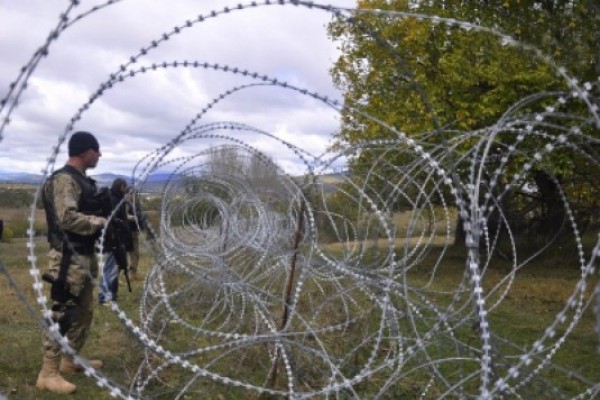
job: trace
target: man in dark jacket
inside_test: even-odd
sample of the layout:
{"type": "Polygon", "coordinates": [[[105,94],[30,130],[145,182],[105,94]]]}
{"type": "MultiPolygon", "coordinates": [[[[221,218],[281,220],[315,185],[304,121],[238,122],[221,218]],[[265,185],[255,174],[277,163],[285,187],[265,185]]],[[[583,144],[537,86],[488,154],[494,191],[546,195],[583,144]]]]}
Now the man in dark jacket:
{"type": "Polygon", "coordinates": [[[124,199],[128,189],[126,181],[122,178],[118,178],[113,181],[110,191],[111,203],[113,211],[105,237],[104,246],[106,253],[106,261],[103,268],[102,278],[100,282],[99,301],[100,305],[108,305],[112,302],[117,300],[119,285],[119,272],[122,270],[127,271],[128,266],[127,253],[132,247],[132,239],[128,219],[133,218],[127,211],[128,202],[124,199]]]}

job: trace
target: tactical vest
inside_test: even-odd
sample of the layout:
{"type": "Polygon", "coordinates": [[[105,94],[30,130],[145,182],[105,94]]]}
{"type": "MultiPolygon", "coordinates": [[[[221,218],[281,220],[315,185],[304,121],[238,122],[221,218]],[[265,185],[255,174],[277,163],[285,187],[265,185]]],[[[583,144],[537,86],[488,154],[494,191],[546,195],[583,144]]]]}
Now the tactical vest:
{"type": "Polygon", "coordinates": [[[54,172],[44,185],[43,190],[43,201],[48,229],[48,241],[51,247],[59,251],[63,249],[63,242],[67,239],[77,253],[84,254],[90,254],[94,253],[94,245],[97,235],[81,235],[63,230],[59,225],[53,200],[54,184],[54,179],[57,175],[66,173],[72,177],[72,178],[81,189],[81,195],[78,202],[78,211],[87,215],[101,215],[102,207],[96,195],[97,189],[95,181],[91,178],[86,176],[70,165],[65,165],[64,167],[54,172]]]}

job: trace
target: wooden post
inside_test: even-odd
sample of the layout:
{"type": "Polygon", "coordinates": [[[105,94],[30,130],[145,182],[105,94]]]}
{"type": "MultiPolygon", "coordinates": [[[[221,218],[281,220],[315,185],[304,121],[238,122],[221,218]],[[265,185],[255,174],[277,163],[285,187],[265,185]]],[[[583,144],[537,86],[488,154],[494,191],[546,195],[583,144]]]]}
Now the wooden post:
{"type": "MultiPolygon", "coordinates": [[[[297,228],[294,236],[293,251],[288,278],[284,295],[284,307],[282,317],[278,329],[280,332],[286,327],[289,317],[289,311],[296,270],[296,265],[298,249],[303,238],[304,216],[306,208],[305,200],[303,197],[301,200],[299,212],[297,219],[297,228]]],[[[281,352],[278,347],[276,354],[275,361],[270,372],[268,382],[269,387],[274,387],[277,379],[279,362],[280,364],[281,352]]]]}

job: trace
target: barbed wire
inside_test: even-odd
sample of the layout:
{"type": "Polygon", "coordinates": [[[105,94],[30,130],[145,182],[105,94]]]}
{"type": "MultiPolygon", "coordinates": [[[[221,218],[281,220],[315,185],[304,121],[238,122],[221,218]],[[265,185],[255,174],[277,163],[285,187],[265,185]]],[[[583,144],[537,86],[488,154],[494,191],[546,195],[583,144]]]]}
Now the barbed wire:
{"type": "MultiPolygon", "coordinates": [[[[492,323],[490,315],[506,302],[519,279],[519,272],[538,255],[556,244],[556,235],[529,252],[522,252],[515,237],[518,230],[501,206],[529,172],[554,153],[563,150],[586,160],[589,170],[598,171],[600,164],[592,148],[599,146],[598,81],[581,83],[538,49],[493,29],[451,18],[378,10],[353,10],[301,1],[262,1],[228,7],[191,18],[154,38],[108,76],[68,121],[43,170],[44,178],[52,172],[62,145],[86,113],[107,93],[126,82],[172,69],[207,71],[249,80],[215,96],[169,141],[138,161],[130,176],[135,192],[144,192],[153,173],[169,169],[171,176],[160,192],[160,219],[145,244],[153,258],[140,297],[138,323],[115,303],[110,306],[125,328],[144,346],[144,358],[131,382],[120,382],[93,368],[72,349],[51,318],[35,253],[35,205],[40,195],[39,187],[31,208],[28,251],[35,298],[50,333],[96,383],[117,398],[182,398],[203,389],[210,382],[257,396],[269,395],[296,399],[321,398],[388,398],[403,389],[420,398],[534,398],[541,390],[551,398],[591,399],[598,394],[600,383],[562,367],[553,360],[590,307],[600,319],[600,285],[590,294],[600,249],[600,240],[586,254],[581,230],[565,189],[556,177],[550,176],[564,209],[564,225],[572,235],[580,277],[563,307],[532,343],[523,344],[492,323]],[[493,125],[470,132],[447,129],[435,122],[435,131],[409,135],[394,125],[309,89],[269,75],[235,66],[190,59],[143,63],[148,54],[195,25],[253,8],[273,6],[300,7],[326,13],[359,27],[389,53],[390,61],[400,61],[394,47],[356,16],[365,14],[388,19],[414,19],[494,37],[503,45],[513,47],[553,69],[568,90],[530,95],[513,105],[493,125]],[[220,103],[244,92],[277,89],[289,96],[301,96],[340,113],[357,113],[394,137],[336,145],[317,155],[272,133],[236,121],[205,123],[207,115],[220,103]],[[340,171],[340,162],[358,154],[371,155],[372,165],[360,176],[341,173],[334,189],[328,188],[323,175],[340,171]],[[289,175],[275,158],[246,140],[259,136],[274,154],[291,155],[306,171],[302,179],[289,175]],[[465,231],[464,272],[452,275],[448,260],[458,227],[465,231]],[[551,368],[586,388],[575,395],[568,394],[543,372],[551,368]],[[499,256],[509,265],[503,277],[491,277],[499,256]],[[401,227],[394,215],[398,203],[408,204],[402,214],[408,222],[401,227]],[[175,156],[177,148],[198,148],[189,144],[201,144],[193,155],[175,156]],[[217,155],[235,154],[235,162],[215,162],[217,155]],[[441,133],[450,139],[439,144],[427,139],[441,133]]],[[[72,0],[45,42],[21,71],[0,104],[0,140],[9,133],[9,123],[34,72],[66,29],[117,2],[112,0],[71,17],[81,4],[72,0]]],[[[427,107],[431,107],[430,94],[415,81],[415,89],[427,107]]],[[[102,263],[103,238],[98,248],[102,263]]]]}

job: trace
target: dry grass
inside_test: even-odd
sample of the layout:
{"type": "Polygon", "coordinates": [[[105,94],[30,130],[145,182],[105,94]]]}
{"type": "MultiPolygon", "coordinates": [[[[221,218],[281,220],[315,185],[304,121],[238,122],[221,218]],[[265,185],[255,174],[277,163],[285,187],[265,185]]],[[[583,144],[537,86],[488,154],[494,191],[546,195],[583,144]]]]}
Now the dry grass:
{"type": "Polygon", "coordinates": [[[9,190],[13,190],[17,189],[22,190],[27,190],[33,192],[37,189],[37,185],[24,183],[0,183],[0,189],[9,190]]]}
{"type": "MultiPolygon", "coordinates": [[[[0,219],[4,220],[4,224],[9,224],[14,222],[18,222],[25,221],[29,218],[30,214],[30,209],[28,204],[22,208],[14,209],[16,208],[10,208],[0,207],[0,219]]],[[[35,214],[36,222],[45,223],[45,214],[43,210],[36,210],[35,214]]]]}
{"type": "MultiPolygon", "coordinates": [[[[332,251],[338,251],[350,249],[357,249],[360,247],[364,247],[365,249],[376,248],[382,249],[389,248],[391,243],[386,239],[368,239],[370,240],[341,242],[325,244],[320,247],[332,251]]],[[[448,239],[446,236],[435,236],[431,238],[420,238],[416,237],[406,238],[397,238],[393,241],[393,245],[396,250],[401,249],[407,246],[411,247],[429,245],[436,246],[453,245],[453,238],[448,239]]]]}

